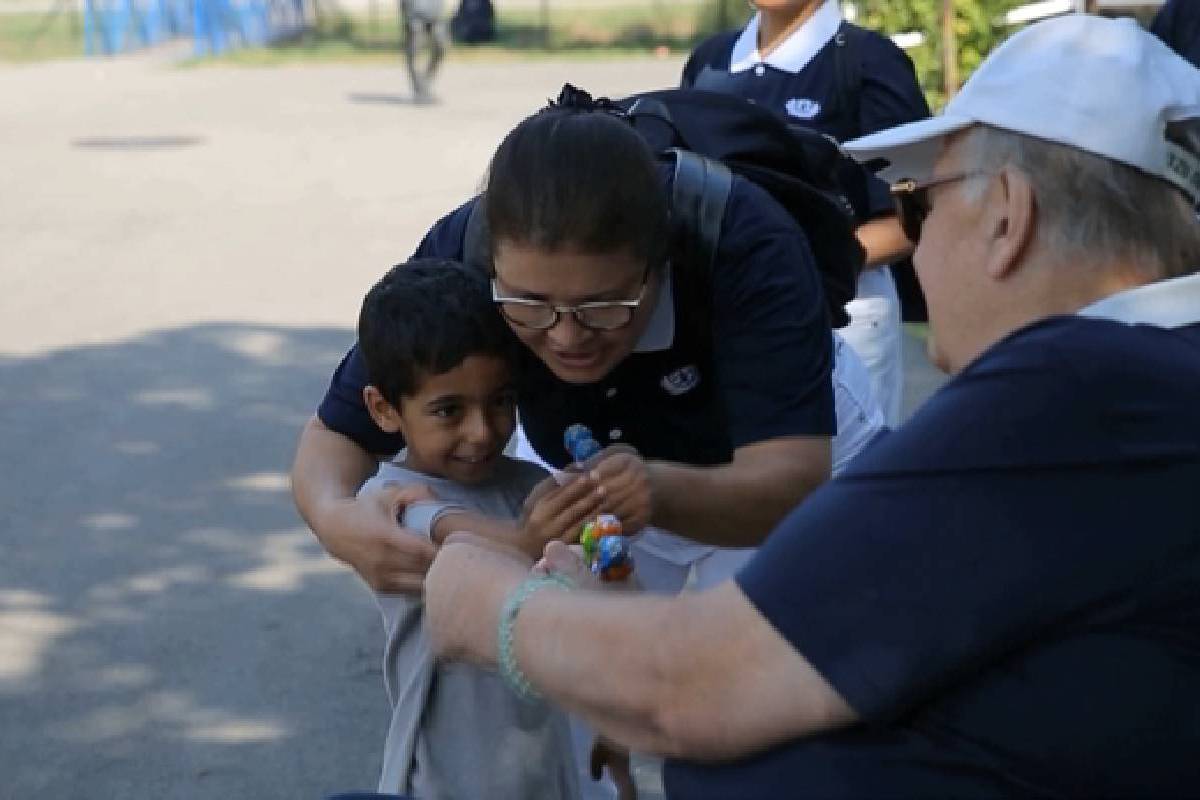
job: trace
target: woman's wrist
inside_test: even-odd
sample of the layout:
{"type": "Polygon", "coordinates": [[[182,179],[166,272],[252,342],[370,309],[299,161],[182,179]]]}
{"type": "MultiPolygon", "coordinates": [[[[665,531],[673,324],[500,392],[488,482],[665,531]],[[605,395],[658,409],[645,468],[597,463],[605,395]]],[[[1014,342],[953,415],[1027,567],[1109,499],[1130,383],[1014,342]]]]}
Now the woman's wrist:
{"type": "Polygon", "coordinates": [[[496,630],[496,663],[507,685],[521,698],[527,700],[537,700],[542,696],[529,682],[516,657],[515,628],[517,617],[527,601],[540,591],[547,589],[574,589],[574,582],[562,574],[548,573],[541,575],[531,575],[508,592],[502,606],[496,630]]]}
{"type": "Polygon", "coordinates": [[[473,640],[475,655],[481,658],[487,665],[498,666],[500,656],[497,637],[498,624],[508,599],[531,575],[527,568],[518,573],[511,572],[496,563],[490,575],[479,575],[479,590],[482,601],[478,617],[479,629],[473,640]]]}
{"type": "Polygon", "coordinates": [[[669,462],[661,461],[645,461],[646,476],[650,492],[650,513],[649,524],[664,529],[670,529],[669,521],[672,517],[670,484],[674,465],[669,462]]]}

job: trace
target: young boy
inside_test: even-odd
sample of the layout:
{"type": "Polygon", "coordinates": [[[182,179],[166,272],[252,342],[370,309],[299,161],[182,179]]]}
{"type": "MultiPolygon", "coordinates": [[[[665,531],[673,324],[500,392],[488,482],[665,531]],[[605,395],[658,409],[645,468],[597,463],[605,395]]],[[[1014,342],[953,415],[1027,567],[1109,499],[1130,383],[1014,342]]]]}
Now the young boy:
{"type": "MultiPolygon", "coordinates": [[[[403,435],[407,448],[393,461],[384,463],[362,491],[386,483],[427,485],[438,500],[409,505],[401,523],[439,543],[453,530],[466,530],[507,543],[537,558],[548,540],[566,536],[598,508],[600,496],[588,480],[576,479],[560,487],[543,486],[529,509],[522,507],[533,487],[548,477],[541,467],[502,454],[515,426],[514,359],[518,345],[491,302],[486,278],[453,262],[417,260],[393,269],[365,296],[357,333],[369,376],[363,397],[373,419],[382,430],[403,435]]],[[[519,699],[496,674],[463,664],[434,664],[422,624],[422,600],[398,595],[377,594],[387,634],[383,674],[393,709],[379,791],[409,793],[421,798],[578,798],[579,788],[566,717],[546,704],[519,699]]]]}

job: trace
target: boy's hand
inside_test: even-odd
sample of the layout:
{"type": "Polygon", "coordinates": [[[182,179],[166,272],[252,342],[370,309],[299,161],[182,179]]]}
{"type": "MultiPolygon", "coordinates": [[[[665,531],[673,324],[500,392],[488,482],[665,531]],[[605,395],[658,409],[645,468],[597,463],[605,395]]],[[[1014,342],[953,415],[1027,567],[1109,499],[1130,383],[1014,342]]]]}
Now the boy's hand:
{"type": "Polygon", "coordinates": [[[603,737],[598,736],[593,745],[590,758],[590,773],[593,780],[600,780],[603,770],[607,768],[610,778],[617,789],[619,800],[636,800],[637,792],[630,768],[630,759],[628,751],[603,737]]]}
{"type": "Polygon", "coordinates": [[[630,535],[638,532],[652,521],[654,508],[654,496],[650,473],[645,462],[637,451],[628,445],[614,445],[605,449],[588,460],[585,466],[586,473],[604,489],[603,511],[615,515],[621,520],[625,534],[630,535]]]}
{"type": "Polygon", "coordinates": [[[568,474],[566,483],[560,486],[554,477],[549,477],[536,486],[525,501],[521,516],[518,520],[524,547],[533,556],[539,556],[547,543],[555,540],[570,542],[577,540],[580,528],[587,519],[601,512],[604,498],[604,490],[585,474],[568,474]]]}

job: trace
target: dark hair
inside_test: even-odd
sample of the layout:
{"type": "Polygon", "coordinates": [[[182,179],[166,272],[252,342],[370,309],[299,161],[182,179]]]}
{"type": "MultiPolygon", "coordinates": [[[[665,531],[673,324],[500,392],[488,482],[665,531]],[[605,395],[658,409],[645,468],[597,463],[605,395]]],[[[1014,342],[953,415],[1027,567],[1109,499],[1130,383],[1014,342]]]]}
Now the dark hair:
{"type": "Polygon", "coordinates": [[[505,240],[551,251],[570,246],[587,253],[603,254],[626,250],[652,267],[659,266],[666,251],[668,223],[666,193],[656,160],[648,144],[627,121],[607,111],[552,106],[524,120],[503,139],[491,162],[484,199],[492,245],[505,240]]]}
{"type": "Polygon", "coordinates": [[[364,298],[358,322],[359,347],[366,364],[368,379],[393,406],[398,406],[401,397],[415,394],[425,376],[446,373],[473,355],[493,355],[514,361],[516,341],[491,300],[489,284],[485,276],[454,261],[421,258],[394,267],[376,283],[364,298]]]}

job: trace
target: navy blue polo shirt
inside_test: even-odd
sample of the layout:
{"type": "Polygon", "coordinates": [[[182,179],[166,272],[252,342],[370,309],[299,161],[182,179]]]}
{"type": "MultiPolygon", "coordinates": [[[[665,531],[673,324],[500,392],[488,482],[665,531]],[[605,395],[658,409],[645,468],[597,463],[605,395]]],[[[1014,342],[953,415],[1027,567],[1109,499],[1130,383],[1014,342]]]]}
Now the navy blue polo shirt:
{"type": "MultiPolygon", "coordinates": [[[[835,3],[825,3],[807,23],[762,62],[756,54],[757,17],[753,18],[745,30],[718,34],[699,44],[684,66],[681,86],[737,94],[780,114],[794,124],[816,130],[841,142],[930,116],[929,109],[916,78],[912,62],[890,39],[842,21],[835,3]],[[847,60],[839,72],[839,59],[847,60]]],[[[842,179],[858,216],[863,221],[895,211],[886,183],[851,164],[842,179]]]]}
{"type": "Polygon", "coordinates": [[[781,524],[736,580],[756,608],[831,684],[863,719],[854,727],[794,741],[745,761],[724,765],[669,764],[665,780],[670,798],[825,798],[1063,796],[1088,797],[1168,797],[1194,794],[1200,786],[1200,417],[1200,324],[1170,329],[1078,317],[1057,317],[1027,327],[991,348],[931,399],[906,426],[870,446],[842,476],[815,492],[781,524]]]}
{"type": "MultiPolygon", "coordinates": [[[[772,438],[807,435],[832,436],[835,426],[831,383],[832,339],[820,279],[803,230],[766,192],[753,184],[735,177],[724,219],[707,298],[712,310],[706,327],[689,298],[696,285],[685,265],[671,265],[671,295],[659,301],[674,304],[674,331],[661,346],[635,350],[598,384],[572,385],[559,380],[523,346],[518,372],[518,409],[529,441],[542,459],[562,467],[570,460],[561,442],[564,430],[573,423],[587,424],[601,444],[632,444],[644,457],[695,465],[728,463],[735,449],[772,438]]],[[[403,447],[402,438],[379,431],[363,407],[362,389],[366,382],[365,366],[355,346],[340,363],[318,413],[325,425],[351,438],[373,454],[391,454],[403,447]]],[[[462,260],[464,235],[472,201],[441,220],[425,237],[413,257],[437,257],[462,260]]],[[[671,170],[663,167],[664,183],[670,184],[671,170]]]]}
{"type": "Polygon", "coordinates": [[[1195,0],[1168,0],[1155,17],[1150,28],[1151,32],[1195,66],[1200,67],[1200,3],[1195,0]]]}

